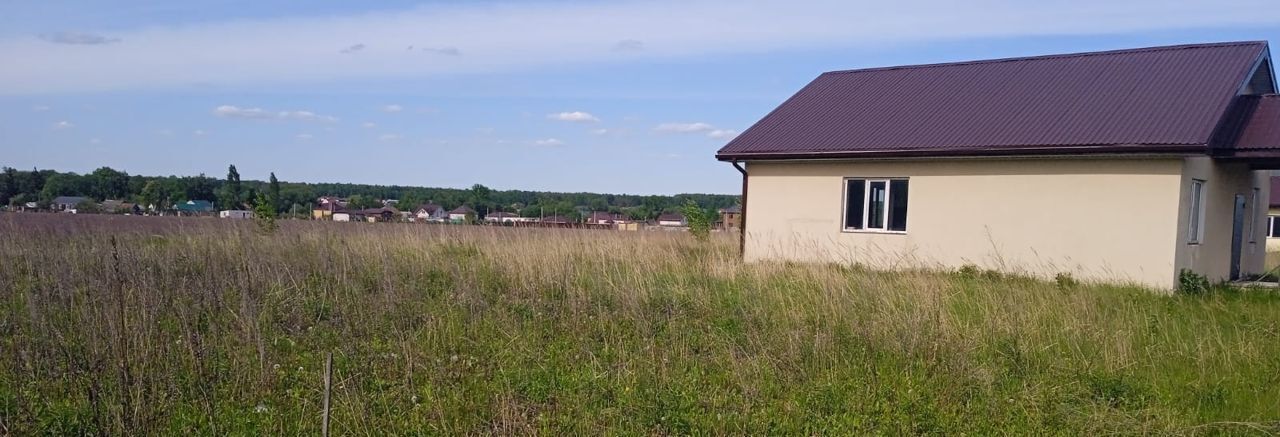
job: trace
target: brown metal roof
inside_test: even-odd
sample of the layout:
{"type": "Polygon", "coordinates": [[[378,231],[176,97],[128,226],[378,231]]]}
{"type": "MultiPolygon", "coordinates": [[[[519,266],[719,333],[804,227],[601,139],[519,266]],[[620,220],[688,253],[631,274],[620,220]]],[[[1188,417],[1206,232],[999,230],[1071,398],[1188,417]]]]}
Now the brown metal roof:
{"type": "Polygon", "coordinates": [[[1252,107],[1234,148],[1238,151],[1250,149],[1280,149],[1280,95],[1269,94],[1260,96],[1245,96],[1239,97],[1252,107]]]}
{"type": "Polygon", "coordinates": [[[1012,154],[1123,152],[1204,152],[1225,112],[1257,63],[1268,51],[1266,42],[1231,42],[940,64],[829,72],[821,75],[720,150],[716,155],[720,160],[885,156],[991,155],[1012,154]]]}

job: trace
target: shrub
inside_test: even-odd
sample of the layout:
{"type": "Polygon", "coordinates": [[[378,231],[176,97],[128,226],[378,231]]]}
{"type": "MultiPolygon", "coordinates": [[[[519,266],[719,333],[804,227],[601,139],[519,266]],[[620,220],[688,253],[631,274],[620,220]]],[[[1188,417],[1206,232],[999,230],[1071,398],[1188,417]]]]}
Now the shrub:
{"type": "Polygon", "coordinates": [[[271,201],[264,195],[260,193],[255,197],[254,214],[254,219],[260,231],[267,233],[273,233],[277,230],[278,226],[276,222],[276,211],[271,201]]]}
{"type": "Polygon", "coordinates": [[[1079,283],[1071,274],[1067,272],[1059,273],[1055,276],[1055,283],[1059,289],[1071,289],[1077,287],[1079,283]]]}
{"type": "Polygon", "coordinates": [[[1184,294],[1193,295],[1197,295],[1204,294],[1210,291],[1211,287],[1210,281],[1204,276],[1188,269],[1183,269],[1179,271],[1178,282],[1178,287],[1177,291],[1184,294]]]}
{"type": "Polygon", "coordinates": [[[683,207],[681,212],[685,217],[690,233],[696,238],[704,241],[708,238],[713,221],[712,213],[700,207],[690,198],[683,207]]]}

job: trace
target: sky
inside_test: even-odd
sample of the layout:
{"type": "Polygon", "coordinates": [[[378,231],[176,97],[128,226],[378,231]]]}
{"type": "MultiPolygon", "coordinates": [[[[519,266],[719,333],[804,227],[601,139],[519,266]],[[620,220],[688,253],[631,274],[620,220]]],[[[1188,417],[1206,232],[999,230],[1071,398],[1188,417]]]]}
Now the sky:
{"type": "Polygon", "coordinates": [[[744,0],[375,2],[250,0],[16,1],[0,3],[0,166],[88,172],[103,165],[141,175],[224,175],[230,163],[247,179],[264,180],[273,171],[281,180],[456,187],[479,183],[497,189],[645,194],[738,193],[741,177],[729,164],[716,161],[713,153],[823,71],[1206,42],[1249,40],[1280,41],[1280,0],[1059,0],[756,1],[744,0]]]}

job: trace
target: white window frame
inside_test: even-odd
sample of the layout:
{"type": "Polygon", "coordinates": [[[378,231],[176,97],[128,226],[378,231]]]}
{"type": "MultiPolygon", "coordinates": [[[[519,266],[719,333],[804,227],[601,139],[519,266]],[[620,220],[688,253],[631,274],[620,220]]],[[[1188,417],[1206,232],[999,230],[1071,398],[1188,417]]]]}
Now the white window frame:
{"type": "Polygon", "coordinates": [[[1193,245],[1197,245],[1202,243],[1204,234],[1204,228],[1203,223],[1205,216],[1205,210],[1204,203],[1205,195],[1204,191],[1206,184],[1206,180],[1193,179],[1189,191],[1189,203],[1188,244],[1193,245]]]}
{"type": "Polygon", "coordinates": [[[909,181],[908,177],[847,177],[842,180],[841,216],[840,220],[842,232],[855,233],[900,234],[907,234],[905,230],[894,230],[888,229],[889,223],[890,200],[892,195],[890,182],[896,180],[909,181]],[[863,194],[861,228],[850,228],[846,222],[849,182],[853,180],[862,180],[864,185],[863,194]],[[883,182],[885,186],[884,210],[882,214],[882,228],[868,228],[869,221],[870,187],[873,182],[883,182]]]}

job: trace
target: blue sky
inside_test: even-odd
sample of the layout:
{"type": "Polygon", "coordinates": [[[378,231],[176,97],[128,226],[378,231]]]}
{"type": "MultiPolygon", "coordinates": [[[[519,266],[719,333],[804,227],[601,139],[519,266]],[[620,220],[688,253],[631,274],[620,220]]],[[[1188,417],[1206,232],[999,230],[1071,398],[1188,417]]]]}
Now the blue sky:
{"type": "Polygon", "coordinates": [[[762,2],[725,0],[589,2],[560,1],[384,2],[239,0],[98,2],[48,0],[4,3],[0,10],[0,165],[85,172],[104,165],[138,174],[222,176],[228,163],[235,163],[245,178],[265,179],[272,170],[283,180],[463,187],[479,182],[494,188],[651,194],[691,192],[735,193],[741,183],[735,170],[713,158],[715,151],[821,72],[828,70],[1230,40],[1280,40],[1280,3],[1272,0],[1171,1],[1141,0],[1014,1],[1010,0],[867,2],[858,1],[762,2]]]}

